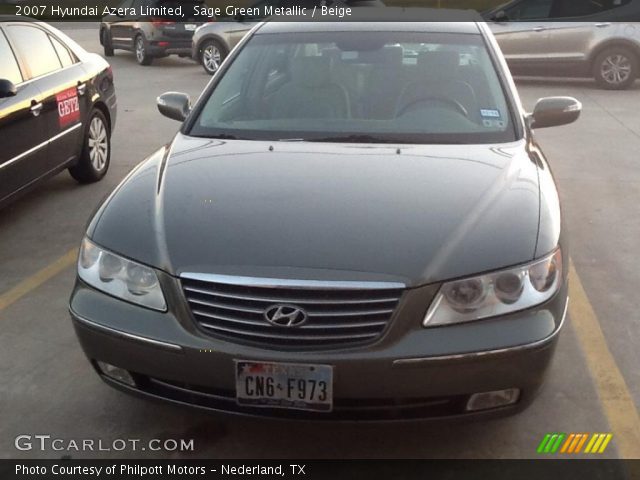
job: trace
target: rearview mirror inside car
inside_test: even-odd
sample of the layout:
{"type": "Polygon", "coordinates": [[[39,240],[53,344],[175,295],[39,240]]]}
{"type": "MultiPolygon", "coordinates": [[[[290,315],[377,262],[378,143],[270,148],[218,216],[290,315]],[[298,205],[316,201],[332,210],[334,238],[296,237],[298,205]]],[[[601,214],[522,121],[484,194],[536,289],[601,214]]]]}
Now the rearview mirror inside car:
{"type": "Polygon", "coordinates": [[[538,100],[533,112],[529,118],[531,128],[543,128],[570,124],[578,119],[582,110],[582,103],[572,97],[546,97],[538,100]]]}
{"type": "Polygon", "coordinates": [[[157,98],[157,106],[160,113],[169,118],[180,121],[184,121],[187,117],[191,109],[191,103],[190,98],[187,94],[176,92],[167,92],[157,98]]]}
{"type": "Polygon", "coordinates": [[[11,97],[17,95],[17,89],[15,85],[9,80],[5,79],[0,79],[0,98],[4,98],[11,97]]]}
{"type": "Polygon", "coordinates": [[[499,10],[491,19],[492,21],[499,22],[505,22],[509,21],[509,17],[508,16],[504,10],[499,10]]]}

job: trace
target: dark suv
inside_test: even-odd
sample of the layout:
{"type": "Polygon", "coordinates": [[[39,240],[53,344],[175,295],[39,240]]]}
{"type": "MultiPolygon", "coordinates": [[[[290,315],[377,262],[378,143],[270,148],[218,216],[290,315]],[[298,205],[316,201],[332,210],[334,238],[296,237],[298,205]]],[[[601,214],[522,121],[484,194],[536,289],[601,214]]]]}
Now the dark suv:
{"type": "Polygon", "coordinates": [[[121,49],[134,52],[138,63],[142,65],[150,65],[154,58],[164,57],[173,54],[185,57],[191,56],[191,45],[193,34],[198,26],[202,24],[202,18],[198,19],[196,6],[204,5],[204,0],[125,0],[117,7],[119,15],[108,15],[103,18],[100,27],[100,41],[104,49],[105,56],[109,57],[114,55],[114,49],[121,49]],[[180,6],[183,16],[175,15],[174,10],[180,6]],[[154,10],[162,14],[158,16],[153,15],[154,10]]]}

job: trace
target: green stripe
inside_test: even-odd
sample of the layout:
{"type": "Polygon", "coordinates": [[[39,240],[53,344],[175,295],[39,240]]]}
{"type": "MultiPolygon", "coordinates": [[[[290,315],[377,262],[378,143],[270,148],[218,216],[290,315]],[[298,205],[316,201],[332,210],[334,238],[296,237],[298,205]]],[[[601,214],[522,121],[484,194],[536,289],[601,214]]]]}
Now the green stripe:
{"type": "Polygon", "coordinates": [[[551,436],[551,434],[547,433],[539,445],[537,449],[537,453],[543,453],[545,446],[550,438],[551,436]]]}
{"type": "Polygon", "coordinates": [[[551,450],[551,453],[556,453],[560,446],[562,441],[563,441],[566,436],[563,432],[562,434],[559,434],[556,442],[553,446],[551,450]]]}
{"type": "Polygon", "coordinates": [[[550,453],[551,448],[553,445],[558,435],[559,434],[555,433],[553,434],[552,434],[550,439],[546,446],[545,445],[544,453],[550,453]]]}

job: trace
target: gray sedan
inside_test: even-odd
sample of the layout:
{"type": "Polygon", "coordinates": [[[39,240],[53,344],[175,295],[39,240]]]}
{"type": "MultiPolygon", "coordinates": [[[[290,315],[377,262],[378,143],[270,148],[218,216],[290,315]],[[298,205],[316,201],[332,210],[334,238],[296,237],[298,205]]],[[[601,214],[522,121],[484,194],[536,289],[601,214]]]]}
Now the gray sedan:
{"type": "Polygon", "coordinates": [[[534,400],[548,370],[566,314],[568,255],[558,195],[548,162],[535,139],[534,129],[571,123],[580,116],[581,103],[570,97],[541,98],[532,114],[524,112],[503,57],[489,29],[481,21],[410,23],[415,13],[396,12],[401,22],[343,23],[339,32],[332,23],[267,22],[255,28],[232,53],[193,107],[184,93],[166,93],[157,100],[161,113],[184,123],[172,141],[139,165],[98,208],[82,241],[70,310],[76,332],[90,363],[105,382],[128,393],[208,410],[248,415],[324,420],[386,420],[493,416],[519,412],[534,400]]]}

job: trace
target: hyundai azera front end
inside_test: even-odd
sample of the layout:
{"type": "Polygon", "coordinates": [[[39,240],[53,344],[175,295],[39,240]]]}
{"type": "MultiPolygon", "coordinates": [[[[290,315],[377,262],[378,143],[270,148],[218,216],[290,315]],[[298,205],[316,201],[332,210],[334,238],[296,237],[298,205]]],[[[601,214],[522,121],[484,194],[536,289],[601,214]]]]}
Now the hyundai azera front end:
{"type": "Polygon", "coordinates": [[[503,58],[489,30],[480,22],[402,22],[356,23],[267,22],[256,27],[229,56],[193,108],[186,95],[170,92],[157,99],[161,113],[185,123],[173,140],[135,168],[98,209],[82,242],[70,311],[83,349],[99,375],[110,385],[133,394],[211,410],[252,415],[306,419],[377,420],[492,416],[520,411],[533,400],[547,373],[566,312],[568,253],[563,234],[558,195],[547,160],[534,139],[534,129],[570,123],[579,117],[581,105],[568,96],[541,99],[531,114],[524,111],[503,58]]]}

